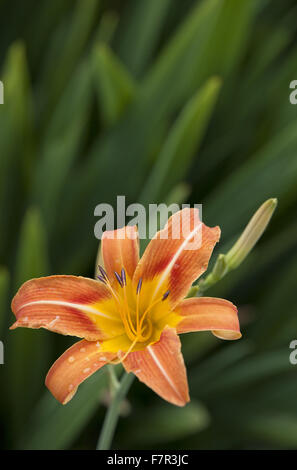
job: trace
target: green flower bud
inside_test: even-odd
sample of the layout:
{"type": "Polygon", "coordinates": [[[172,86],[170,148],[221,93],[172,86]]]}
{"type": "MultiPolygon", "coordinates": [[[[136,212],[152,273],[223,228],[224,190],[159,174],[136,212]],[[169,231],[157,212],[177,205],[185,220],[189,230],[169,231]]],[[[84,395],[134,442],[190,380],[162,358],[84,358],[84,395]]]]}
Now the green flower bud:
{"type": "Polygon", "coordinates": [[[271,198],[262,204],[253,216],[243,232],[237,241],[227,254],[226,253],[225,259],[229,269],[234,269],[238,267],[253,248],[265,230],[272,216],[277,205],[277,199],[271,198]]]}

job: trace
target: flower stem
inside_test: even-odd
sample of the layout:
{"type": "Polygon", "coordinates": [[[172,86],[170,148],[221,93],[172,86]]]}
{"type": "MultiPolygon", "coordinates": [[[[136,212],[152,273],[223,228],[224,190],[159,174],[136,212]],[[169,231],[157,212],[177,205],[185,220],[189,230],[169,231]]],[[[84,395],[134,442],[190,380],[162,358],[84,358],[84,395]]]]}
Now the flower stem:
{"type": "Polygon", "coordinates": [[[107,450],[110,448],[111,444],[119,417],[120,409],[122,402],[129,390],[135,377],[134,374],[129,374],[124,372],[118,387],[113,396],[112,401],[107,411],[97,445],[97,450],[107,450]]]}
{"type": "Polygon", "coordinates": [[[120,382],[118,380],[117,376],[115,372],[115,366],[108,364],[107,366],[107,370],[109,375],[110,389],[112,398],[120,386],[120,382]]]}

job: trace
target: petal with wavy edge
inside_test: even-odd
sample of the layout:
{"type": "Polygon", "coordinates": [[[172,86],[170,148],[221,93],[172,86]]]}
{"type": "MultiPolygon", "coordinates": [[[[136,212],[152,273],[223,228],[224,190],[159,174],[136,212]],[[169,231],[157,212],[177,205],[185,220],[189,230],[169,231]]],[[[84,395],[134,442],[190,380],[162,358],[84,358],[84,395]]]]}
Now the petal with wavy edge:
{"type": "Polygon", "coordinates": [[[237,308],[230,302],[224,299],[205,297],[199,298],[191,298],[183,300],[175,309],[175,313],[181,316],[181,319],[176,328],[178,333],[185,333],[189,332],[210,330],[216,336],[222,339],[231,340],[239,339],[241,336],[239,322],[237,312],[237,308]]]}
{"type": "Polygon", "coordinates": [[[75,394],[79,385],[90,376],[113,359],[115,355],[110,353],[104,353],[100,352],[100,347],[99,342],[91,342],[83,340],[76,343],[63,353],[52,366],[47,375],[45,384],[56,399],[63,404],[65,404],[69,402],[75,394]]]}

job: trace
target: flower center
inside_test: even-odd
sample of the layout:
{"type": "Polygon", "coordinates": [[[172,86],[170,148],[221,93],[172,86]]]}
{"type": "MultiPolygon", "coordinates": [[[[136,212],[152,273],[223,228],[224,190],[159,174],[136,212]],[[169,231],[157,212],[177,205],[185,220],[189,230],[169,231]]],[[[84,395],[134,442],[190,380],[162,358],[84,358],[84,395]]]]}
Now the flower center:
{"type": "Polygon", "coordinates": [[[115,291],[111,284],[106,272],[100,265],[99,269],[102,274],[96,277],[107,286],[115,300],[117,304],[119,311],[127,336],[132,341],[131,350],[136,343],[143,343],[149,340],[153,332],[153,325],[148,313],[159,303],[165,300],[169,294],[169,290],[163,295],[150,303],[145,310],[140,311],[140,298],[142,283],[142,278],[139,279],[136,290],[135,309],[131,308],[128,301],[126,274],[123,267],[120,274],[116,272],[114,273],[117,281],[122,290],[121,295],[115,291]]]}

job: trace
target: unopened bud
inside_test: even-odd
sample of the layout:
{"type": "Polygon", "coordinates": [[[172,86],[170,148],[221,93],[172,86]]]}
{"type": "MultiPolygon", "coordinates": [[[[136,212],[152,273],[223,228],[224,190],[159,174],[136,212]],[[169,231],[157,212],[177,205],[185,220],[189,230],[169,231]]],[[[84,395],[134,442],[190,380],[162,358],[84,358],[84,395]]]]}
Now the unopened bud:
{"type": "Polygon", "coordinates": [[[277,205],[277,199],[271,198],[262,204],[253,216],[243,232],[235,244],[225,256],[225,259],[229,269],[234,269],[239,266],[253,248],[265,230],[272,216],[277,205]]]}

